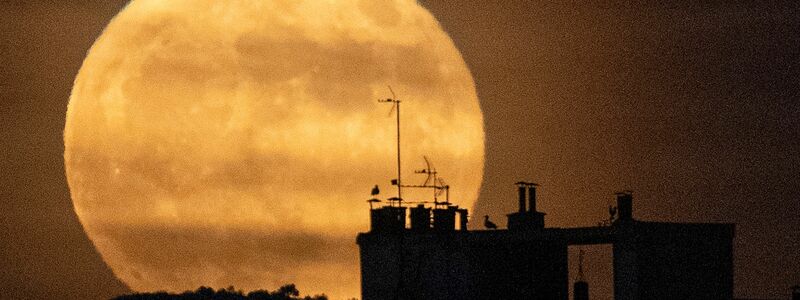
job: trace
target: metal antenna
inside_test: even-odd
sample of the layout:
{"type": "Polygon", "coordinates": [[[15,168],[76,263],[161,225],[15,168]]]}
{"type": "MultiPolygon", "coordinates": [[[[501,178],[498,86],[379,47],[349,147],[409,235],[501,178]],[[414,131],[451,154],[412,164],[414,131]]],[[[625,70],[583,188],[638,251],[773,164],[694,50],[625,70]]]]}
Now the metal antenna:
{"type": "Polygon", "coordinates": [[[398,201],[398,206],[402,206],[402,197],[401,166],[400,127],[400,105],[401,101],[397,99],[395,94],[390,85],[388,87],[393,98],[379,99],[378,102],[383,103],[392,103],[392,108],[390,111],[390,116],[396,107],[396,112],[397,152],[397,177],[396,181],[397,185],[398,201]]]}
{"type": "Polygon", "coordinates": [[[426,188],[433,189],[434,205],[449,205],[449,185],[446,184],[443,178],[438,177],[438,172],[433,164],[427,156],[423,156],[426,164],[426,168],[424,169],[414,171],[415,174],[427,174],[426,179],[423,184],[419,185],[403,185],[403,187],[408,188],[426,188]],[[446,202],[439,202],[438,198],[443,192],[446,193],[446,202]]]}
{"type": "Polygon", "coordinates": [[[440,195],[442,191],[442,189],[445,193],[445,204],[450,204],[449,197],[449,185],[445,182],[443,178],[439,177],[437,181],[438,181],[438,187],[437,189],[439,192],[440,195]]]}
{"type": "MultiPolygon", "coordinates": [[[[400,128],[400,105],[401,101],[397,98],[391,86],[387,86],[393,98],[382,99],[378,99],[378,103],[392,103],[392,107],[389,113],[390,116],[396,108],[396,110],[397,154],[397,179],[391,182],[397,186],[397,197],[394,199],[390,198],[387,200],[396,200],[398,204],[398,207],[402,207],[402,189],[401,174],[402,176],[401,167],[401,151],[400,128]]],[[[399,270],[400,270],[394,299],[402,299],[401,295],[405,289],[404,279],[403,277],[405,261],[403,254],[403,233],[400,233],[398,240],[398,260],[399,270]]]]}
{"type": "Polygon", "coordinates": [[[430,183],[430,182],[432,178],[435,182],[437,171],[433,169],[431,164],[427,156],[423,156],[423,158],[426,164],[426,168],[422,170],[416,170],[415,173],[420,174],[427,174],[427,175],[425,182],[421,185],[426,186],[430,183]]]}
{"type": "Polygon", "coordinates": [[[422,185],[414,187],[424,187],[422,188],[428,187],[434,189],[434,203],[438,203],[437,196],[437,172],[430,161],[427,156],[423,156],[426,166],[426,168],[421,170],[415,170],[415,174],[427,174],[425,181],[422,185]],[[432,181],[433,185],[429,185],[432,181]]]}
{"type": "Polygon", "coordinates": [[[398,100],[396,98],[396,96],[391,86],[387,86],[390,91],[392,98],[385,99],[381,102],[392,102],[393,104],[388,114],[388,116],[391,116],[397,107],[399,102],[400,101],[395,102],[394,100],[398,100]]]}

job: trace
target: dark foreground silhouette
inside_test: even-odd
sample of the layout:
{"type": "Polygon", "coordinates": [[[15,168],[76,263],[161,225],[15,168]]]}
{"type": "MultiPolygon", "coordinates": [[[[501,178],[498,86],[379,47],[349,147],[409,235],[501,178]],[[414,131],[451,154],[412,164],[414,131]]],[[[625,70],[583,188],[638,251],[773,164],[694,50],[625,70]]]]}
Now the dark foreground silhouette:
{"type": "Polygon", "coordinates": [[[174,294],[165,292],[143,293],[137,293],[129,295],[125,295],[112,298],[112,300],[209,300],[309,300],[328,300],[327,296],[323,295],[307,296],[301,298],[298,290],[294,284],[288,284],[272,292],[264,290],[258,290],[250,292],[246,294],[241,290],[237,291],[231,286],[226,289],[215,290],[211,288],[203,286],[194,291],[188,291],[178,294],[174,294]]]}

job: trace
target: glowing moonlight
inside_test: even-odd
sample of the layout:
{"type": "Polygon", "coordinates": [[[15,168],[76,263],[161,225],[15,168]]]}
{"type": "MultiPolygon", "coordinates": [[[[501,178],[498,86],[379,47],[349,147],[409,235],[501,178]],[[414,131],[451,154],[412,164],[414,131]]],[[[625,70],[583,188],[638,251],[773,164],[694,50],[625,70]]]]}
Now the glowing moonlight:
{"type": "MultiPolygon", "coordinates": [[[[188,290],[204,285],[220,287],[231,285],[241,289],[276,288],[283,283],[296,283],[302,291],[344,297],[359,296],[359,272],[355,233],[367,230],[367,200],[371,186],[380,183],[385,196],[395,193],[388,183],[395,173],[394,119],[387,116],[390,107],[375,100],[389,96],[388,83],[403,101],[404,170],[418,169],[423,164],[422,155],[430,156],[452,188],[452,200],[469,208],[477,197],[483,166],[483,136],[482,117],[470,73],[448,36],[426,10],[411,0],[383,1],[160,1],[133,1],[113,20],[89,52],[78,75],[70,100],[65,131],[66,170],[75,209],[88,235],[116,275],[135,290],[188,290]]],[[[403,179],[413,184],[417,178],[406,172],[403,179]]]]}

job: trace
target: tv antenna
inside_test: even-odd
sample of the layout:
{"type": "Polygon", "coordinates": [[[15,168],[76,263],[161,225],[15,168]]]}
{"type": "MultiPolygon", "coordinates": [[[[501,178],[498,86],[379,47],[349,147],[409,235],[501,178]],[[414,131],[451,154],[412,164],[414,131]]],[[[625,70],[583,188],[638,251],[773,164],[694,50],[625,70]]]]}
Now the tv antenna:
{"type": "Polygon", "coordinates": [[[391,182],[397,186],[397,197],[398,206],[402,206],[402,197],[401,166],[401,156],[400,147],[401,143],[400,138],[400,105],[401,101],[396,96],[390,85],[388,88],[392,96],[391,98],[381,99],[378,100],[379,103],[392,103],[392,107],[389,113],[390,116],[396,109],[396,130],[397,152],[397,179],[391,182]]]}
{"type": "Polygon", "coordinates": [[[449,205],[449,184],[448,186],[442,177],[438,177],[438,172],[431,161],[427,156],[423,156],[426,165],[425,169],[415,170],[414,173],[427,175],[423,184],[419,185],[405,185],[402,187],[417,188],[428,188],[433,189],[434,205],[449,205]],[[438,198],[443,193],[447,194],[445,202],[439,202],[438,198]]]}
{"type": "Polygon", "coordinates": [[[421,170],[416,170],[415,173],[420,174],[427,174],[427,175],[426,179],[422,186],[427,186],[431,181],[433,178],[434,184],[437,178],[437,172],[435,168],[430,161],[427,156],[423,156],[426,166],[426,168],[421,170]]]}

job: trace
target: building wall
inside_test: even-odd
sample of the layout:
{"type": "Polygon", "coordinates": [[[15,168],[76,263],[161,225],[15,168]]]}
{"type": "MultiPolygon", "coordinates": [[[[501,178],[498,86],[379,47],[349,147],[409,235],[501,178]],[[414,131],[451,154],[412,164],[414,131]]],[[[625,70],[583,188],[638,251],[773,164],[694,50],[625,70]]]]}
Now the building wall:
{"type": "Polygon", "coordinates": [[[449,231],[445,232],[377,231],[359,234],[357,241],[360,247],[362,284],[362,296],[364,300],[387,299],[568,299],[567,245],[573,244],[613,243],[614,265],[615,299],[733,299],[733,248],[734,224],[690,224],[629,221],[617,223],[612,227],[527,230],[449,231]]]}
{"type": "Polygon", "coordinates": [[[375,233],[359,234],[358,241],[361,256],[362,294],[363,300],[385,299],[568,299],[567,243],[563,240],[499,230],[486,232],[410,233],[403,234],[375,233]],[[403,274],[401,283],[399,274],[401,269],[403,274]],[[402,244],[402,258],[399,253],[402,244]],[[395,298],[398,293],[403,297],[395,298]]]}
{"type": "Polygon", "coordinates": [[[631,300],[638,299],[639,284],[638,279],[638,254],[636,250],[637,245],[633,228],[617,228],[615,239],[613,246],[613,265],[614,287],[615,300],[631,300]]]}
{"type": "Polygon", "coordinates": [[[504,232],[502,236],[475,236],[469,246],[468,256],[470,260],[471,282],[473,299],[568,299],[568,266],[567,243],[563,239],[544,237],[528,233],[504,232]]]}
{"type": "Polygon", "coordinates": [[[615,290],[615,298],[619,300],[634,299],[733,299],[733,240],[734,226],[727,224],[693,224],[636,222],[625,226],[620,226],[614,244],[615,290]]]}

